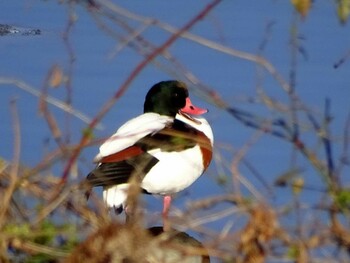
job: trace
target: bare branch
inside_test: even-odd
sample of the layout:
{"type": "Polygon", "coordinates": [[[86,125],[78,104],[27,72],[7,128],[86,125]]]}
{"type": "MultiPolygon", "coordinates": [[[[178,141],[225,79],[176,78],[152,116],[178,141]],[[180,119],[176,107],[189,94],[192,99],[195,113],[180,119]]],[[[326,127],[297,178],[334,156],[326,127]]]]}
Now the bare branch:
{"type": "MultiPolygon", "coordinates": [[[[44,99],[48,102],[47,103],[51,104],[64,111],[72,115],[81,120],[85,123],[90,123],[91,119],[81,112],[75,109],[70,105],[55,98],[50,96],[48,96],[44,99]]],[[[41,92],[25,82],[14,78],[0,77],[0,85],[13,85],[38,98],[41,96],[41,92]]],[[[96,126],[97,129],[103,129],[102,125],[98,123],[96,126]]]]}
{"type": "Polygon", "coordinates": [[[13,193],[16,188],[18,177],[19,166],[20,158],[21,143],[20,124],[17,108],[16,101],[14,98],[11,102],[11,109],[13,124],[14,144],[14,148],[13,159],[11,167],[9,179],[9,183],[3,194],[1,203],[0,204],[0,227],[5,224],[6,220],[6,214],[8,210],[13,193]]]}

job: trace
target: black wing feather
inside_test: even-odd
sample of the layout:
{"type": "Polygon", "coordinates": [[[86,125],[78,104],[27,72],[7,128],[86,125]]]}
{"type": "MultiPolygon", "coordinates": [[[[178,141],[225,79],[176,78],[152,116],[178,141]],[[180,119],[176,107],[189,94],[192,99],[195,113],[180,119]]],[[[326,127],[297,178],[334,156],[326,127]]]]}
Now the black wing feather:
{"type": "Polygon", "coordinates": [[[99,163],[94,170],[90,172],[86,178],[90,185],[95,186],[107,186],[116,185],[120,184],[127,183],[132,175],[134,174],[142,180],[149,171],[159,160],[148,153],[144,153],[138,156],[118,162],[99,163]]]}

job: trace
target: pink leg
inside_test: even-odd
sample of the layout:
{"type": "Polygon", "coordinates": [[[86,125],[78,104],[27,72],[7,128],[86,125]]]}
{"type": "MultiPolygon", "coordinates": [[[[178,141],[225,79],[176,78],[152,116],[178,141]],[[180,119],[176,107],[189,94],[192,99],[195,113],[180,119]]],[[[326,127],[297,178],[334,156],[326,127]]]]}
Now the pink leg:
{"type": "Polygon", "coordinates": [[[163,202],[163,213],[162,211],[163,218],[167,218],[168,217],[169,209],[170,211],[171,200],[172,200],[171,196],[167,195],[165,197],[164,195],[163,202]]]}

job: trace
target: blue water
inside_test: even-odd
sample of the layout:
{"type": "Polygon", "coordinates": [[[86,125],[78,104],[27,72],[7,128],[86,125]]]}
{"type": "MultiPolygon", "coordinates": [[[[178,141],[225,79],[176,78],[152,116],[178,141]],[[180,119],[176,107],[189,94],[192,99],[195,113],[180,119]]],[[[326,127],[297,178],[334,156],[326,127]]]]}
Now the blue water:
{"type": "MultiPolygon", "coordinates": [[[[307,57],[298,56],[296,92],[301,99],[314,113],[320,122],[323,114],[325,99],[329,98],[331,102],[333,148],[335,161],[338,162],[342,149],[343,132],[350,108],[350,60],[337,69],[332,67],[349,49],[350,38],[349,25],[341,26],[337,20],[335,8],[330,1],[315,1],[309,16],[298,24],[301,45],[307,57]]],[[[0,23],[29,28],[40,28],[43,34],[36,36],[4,36],[0,38],[0,78],[10,77],[22,80],[40,91],[51,66],[57,64],[66,72],[69,67],[69,55],[62,37],[68,22],[68,7],[53,1],[21,1],[15,0],[0,4],[0,23]]],[[[244,1],[225,1],[212,11],[206,19],[197,23],[191,32],[229,47],[257,55],[259,45],[265,37],[266,24],[273,22],[270,36],[263,54],[287,81],[290,70],[290,34],[294,13],[289,1],[244,1]]],[[[84,7],[76,5],[73,9],[77,20],[68,39],[75,56],[72,78],[72,106],[92,118],[100,108],[116,91],[143,57],[130,48],[125,48],[113,56],[115,50],[120,44],[107,33],[102,31],[84,7]]],[[[214,90],[230,105],[267,118],[287,117],[281,113],[277,114],[264,106],[246,102],[248,98],[256,98],[257,68],[254,63],[219,52],[184,39],[180,39],[168,49],[174,57],[200,80],[214,90]]],[[[211,122],[215,136],[215,159],[207,173],[176,200],[175,205],[181,208],[188,201],[219,194],[232,190],[230,164],[237,151],[250,142],[257,132],[234,119],[227,113],[192,93],[193,101],[198,105],[210,108],[206,118],[211,122]],[[224,187],[217,185],[218,174],[224,175],[228,183],[224,187]]],[[[56,148],[47,125],[38,111],[38,99],[12,85],[0,85],[0,92],[0,158],[12,160],[14,139],[9,102],[15,98],[21,125],[21,163],[34,167],[48,152],[56,148]]],[[[252,144],[244,157],[263,178],[259,179],[241,162],[239,169],[242,176],[253,185],[271,204],[280,205],[291,201],[291,191],[272,187],[276,177],[291,168],[292,145],[268,135],[260,135],[256,142],[252,144]],[[273,194],[262,184],[261,180],[268,184],[273,194]]],[[[103,130],[96,130],[95,135],[99,137],[109,136],[125,121],[141,113],[145,92],[158,81],[177,77],[162,68],[149,64],[137,77],[124,95],[102,120],[103,130]]],[[[177,1],[167,2],[155,0],[146,2],[122,1],[121,6],[137,14],[158,19],[180,28],[209,1],[177,1]]],[[[76,118],[69,116],[51,105],[51,111],[57,119],[66,139],[73,143],[78,142],[87,124],[76,118]]],[[[267,95],[287,105],[290,99],[276,81],[264,71],[262,86],[267,95]]],[[[303,156],[298,156],[296,166],[302,169],[305,183],[324,190],[324,183],[303,156]]],[[[302,117],[305,125],[301,131],[302,137],[311,149],[323,156],[323,149],[306,119],[302,117]]],[[[141,36],[156,45],[162,44],[170,35],[157,26],[150,26],[141,36]]],[[[92,160],[98,149],[96,145],[82,151],[81,159],[92,160]]],[[[306,202],[317,201],[319,197],[314,191],[304,191],[300,198],[306,202]]],[[[66,91],[61,87],[50,91],[51,96],[65,101],[66,91]]],[[[161,201],[146,197],[150,211],[159,211],[161,201]]],[[[215,222],[207,226],[219,231],[231,218],[215,222]]],[[[80,179],[94,166],[85,161],[80,167],[80,179]]],[[[348,166],[343,172],[342,179],[347,186],[350,180],[344,176],[350,172],[348,166]]],[[[59,176],[62,172],[63,164],[59,164],[54,170],[59,176]]],[[[131,25],[139,29],[142,25],[133,21],[131,25]]],[[[170,65],[165,59],[158,59],[163,63],[170,65]]],[[[251,195],[244,186],[243,193],[251,195]]],[[[117,32],[124,33],[114,25],[117,32]]]]}

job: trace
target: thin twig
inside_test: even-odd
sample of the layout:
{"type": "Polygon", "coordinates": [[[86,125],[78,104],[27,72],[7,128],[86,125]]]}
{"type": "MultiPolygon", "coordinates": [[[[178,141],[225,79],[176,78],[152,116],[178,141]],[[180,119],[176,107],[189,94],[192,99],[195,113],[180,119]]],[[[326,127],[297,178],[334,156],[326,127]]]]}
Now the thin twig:
{"type": "MultiPolygon", "coordinates": [[[[292,141],[297,141],[300,136],[298,115],[298,111],[296,96],[296,81],[297,77],[298,55],[299,46],[298,35],[298,23],[299,17],[297,13],[298,12],[294,12],[293,19],[290,32],[290,36],[291,54],[289,76],[290,85],[290,89],[288,93],[290,106],[290,112],[289,110],[290,115],[292,132],[292,141]]],[[[291,166],[293,166],[296,160],[297,155],[296,154],[295,147],[293,147],[292,151],[291,166]]]]}
{"type": "Polygon", "coordinates": [[[41,94],[39,98],[39,111],[44,117],[50,129],[52,135],[56,142],[62,151],[64,149],[64,145],[63,145],[61,136],[62,134],[60,130],[56,120],[49,110],[47,103],[48,89],[49,81],[51,78],[54,71],[55,71],[56,65],[52,66],[48,73],[43,85],[41,94]]]}
{"type": "Polygon", "coordinates": [[[325,102],[324,122],[325,128],[324,126],[325,133],[323,137],[322,135],[324,145],[327,162],[328,172],[328,176],[333,179],[332,180],[335,188],[339,188],[339,182],[337,177],[335,173],[334,172],[334,166],[331,137],[330,130],[331,115],[330,114],[330,100],[327,98],[325,102]]]}
{"type": "MultiPolygon", "coordinates": [[[[67,24],[65,29],[62,35],[63,42],[67,51],[68,55],[68,60],[69,60],[66,78],[65,84],[66,94],[66,103],[69,105],[73,104],[72,103],[72,85],[73,73],[74,65],[76,60],[75,53],[70,40],[70,34],[72,31],[74,26],[77,19],[77,17],[76,19],[77,14],[75,14],[73,6],[74,6],[73,2],[69,2],[68,5],[68,16],[69,16],[67,24]]],[[[70,131],[69,133],[70,127],[70,119],[71,121],[70,115],[66,115],[66,131],[67,129],[65,141],[67,144],[70,140],[70,131]]]]}
{"type": "Polygon", "coordinates": [[[14,145],[13,149],[14,149],[12,165],[11,166],[9,179],[9,183],[2,197],[0,204],[0,229],[5,222],[6,214],[10,205],[12,196],[16,188],[18,178],[19,164],[20,160],[21,138],[20,127],[20,123],[17,108],[16,101],[14,98],[11,102],[11,110],[13,123],[14,145]]]}
{"type": "Polygon", "coordinates": [[[339,164],[337,165],[336,174],[340,175],[342,170],[345,165],[349,165],[350,164],[349,153],[350,133],[350,113],[349,113],[346,119],[344,127],[342,148],[342,152],[339,159],[339,164]]]}
{"type": "Polygon", "coordinates": [[[346,52],[338,61],[334,63],[333,67],[336,69],[337,69],[342,65],[349,59],[350,55],[350,49],[346,51],[346,52]]]}
{"type": "MultiPolygon", "coordinates": [[[[249,150],[253,144],[257,142],[257,140],[261,137],[262,133],[258,131],[256,132],[252,138],[235,153],[234,157],[231,163],[231,168],[233,187],[233,192],[237,194],[241,199],[242,197],[240,187],[241,180],[242,176],[239,171],[239,165],[242,160],[249,150]]],[[[258,191],[252,186],[254,185],[248,184],[250,185],[245,185],[250,191],[257,199],[261,199],[262,197],[258,191]]]]}
{"type": "Polygon", "coordinates": [[[46,254],[55,257],[60,258],[64,258],[68,256],[69,254],[68,252],[50,247],[48,246],[38,244],[33,242],[22,240],[18,238],[14,238],[16,239],[11,240],[11,246],[16,249],[32,254],[46,254]]]}
{"type": "MultiPolygon", "coordinates": [[[[338,182],[334,182],[333,178],[333,172],[331,176],[328,165],[326,166],[320,162],[315,154],[313,154],[304,147],[299,147],[299,148],[309,160],[319,171],[322,176],[330,189],[331,190],[336,190],[332,187],[336,187],[337,183],[338,182]]],[[[309,113],[307,113],[307,116],[309,120],[313,126],[317,135],[320,136],[321,139],[325,148],[326,153],[327,155],[328,147],[330,147],[326,145],[330,143],[330,142],[325,133],[315,118],[309,113]]]]}
{"type": "MultiPolygon", "coordinates": [[[[47,103],[51,104],[64,111],[70,114],[71,114],[85,123],[89,123],[93,120],[87,116],[83,113],[73,108],[72,106],[53,97],[48,95],[45,99],[47,103]]],[[[5,77],[0,77],[0,85],[13,85],[38,98],[41,96],[41,92],[36,89],[30,85],[23,81],[18,79],[5,77]]],[[[97,129],[102,130],[104,127],[99,123],[95,125],[97,129]]]]}
{"type": "Polygon", "coordinates": [[[39,212],[38,213],[36,218],[32,223],[34,226],[38,224],[43,220],[53,211],[64,202],[65,202],[68,197],[71,193],[76,187],[70,187],[69,189],[65,189],[61,194],[50,203],[48,204],[39,212]]]}

